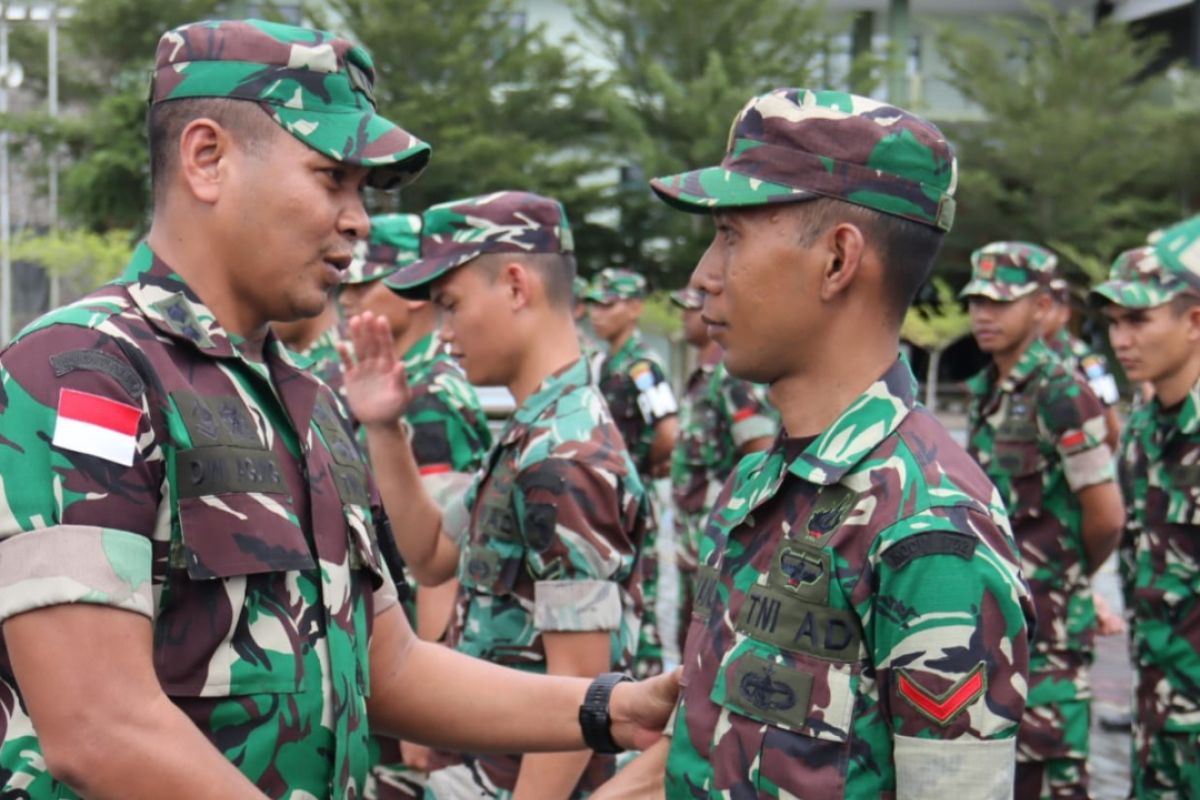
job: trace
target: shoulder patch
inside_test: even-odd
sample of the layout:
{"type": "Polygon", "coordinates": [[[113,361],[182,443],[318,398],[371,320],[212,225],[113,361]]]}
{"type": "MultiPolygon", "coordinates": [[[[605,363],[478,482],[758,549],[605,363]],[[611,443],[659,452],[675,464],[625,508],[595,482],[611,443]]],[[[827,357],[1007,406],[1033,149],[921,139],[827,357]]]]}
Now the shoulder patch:
{"type": "Polygon", "coordinates": [[[986,680],[983,663],[979,663],[964,677],[941,693],[931,692],[916,681],[908,671],[902,668],[897,670],[898,677],[897,692],[921,714],[940,726],[946,726],[973,702],[983,695],[986,688],[986,680]]]}
{"type": "Polygon", "coordinates": [[[937,530],[909,535],[889,547],[882,553],[882,558],[892,569],[899,570],[915,559],[932,555],[953,555],[968,560],[972,558],[977,544],[977,539],[971,535],[949,531],[937,530]]]}
{"type": "Polygon", "coordinates": [[[112,378],[126,393],[132,400],[140,400],[145,390],[145,384],[133,368],[119,359],[101,351],[86,349],[80,349],[53,354],[49,359],[57,378],[75,371],[88,371],[102,373],[112,378]]]}

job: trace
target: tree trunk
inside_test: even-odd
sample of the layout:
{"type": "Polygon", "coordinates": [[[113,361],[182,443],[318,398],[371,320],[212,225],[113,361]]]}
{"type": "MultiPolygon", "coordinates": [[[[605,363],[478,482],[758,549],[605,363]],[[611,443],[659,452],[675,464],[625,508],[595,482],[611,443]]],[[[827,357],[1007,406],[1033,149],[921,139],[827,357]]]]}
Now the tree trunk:
{"type": "Polygon", "coordinates": [[[925,392],[925,405],[932,413],[937,411],[937,393],[940,359],[944,348],[929,349],[929,360],[927,366],[925,392]]]}

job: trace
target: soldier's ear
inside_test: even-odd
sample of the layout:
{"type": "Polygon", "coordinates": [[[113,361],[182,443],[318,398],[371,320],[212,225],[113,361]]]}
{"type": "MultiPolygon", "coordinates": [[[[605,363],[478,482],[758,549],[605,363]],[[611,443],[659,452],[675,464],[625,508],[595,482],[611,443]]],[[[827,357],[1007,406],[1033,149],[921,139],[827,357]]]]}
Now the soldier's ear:
{"type": "Polygon", "coordinates": [[[1196,305],[1192,305],[1186,310],[1185,315],[1187,326],[1187,333],[1188,341],[1194,342],[1200,342],[1200,304],[1196,305]]]}
{"type": "Polygon", "coordinates": [[[861,229],[855,224],[848,222],[840,222],[833,226],[819,239],[827,245],[820,287],[820,300],[830,301],[847,291],[859,276],[868,249],[866,239],[861,229]]]}
{"type": "Polygon", "coordinates": [[[219,198],[222,181],[226,178],[227,166],[226,159],[232,146],[231,134],[217,122],[206,117],[191,121],[182,131],[178,143],[178,176],[195,199],[203,203],[215,203],[219,198]]]}
{"type": "Polygon", "coordinates": [[[541,290],[541,286],[535,286],[537,277],[532,269],[523,263],[514,260],[506,262],[501,269],[499,278],[503,281],[511,310],[516,311],[528,306],[534,293],[541,290]]]}

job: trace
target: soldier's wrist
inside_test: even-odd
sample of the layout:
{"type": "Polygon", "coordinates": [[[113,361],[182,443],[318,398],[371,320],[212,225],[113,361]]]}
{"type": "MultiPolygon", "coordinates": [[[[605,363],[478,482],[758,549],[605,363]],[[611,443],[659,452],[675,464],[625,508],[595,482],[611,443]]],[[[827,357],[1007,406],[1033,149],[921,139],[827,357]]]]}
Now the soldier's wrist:
{"type": "Polygon", "coordinates": [[[624,748],[617,744],[612,735],[612,716],[611,711],[613,690],[618,684],[633,680],[624,673],[608,672],[600,675],[592,682],[579,709],[578,717],[585,744],[595,752],[603,754],[613,754],[622,752],[624,748]]]}

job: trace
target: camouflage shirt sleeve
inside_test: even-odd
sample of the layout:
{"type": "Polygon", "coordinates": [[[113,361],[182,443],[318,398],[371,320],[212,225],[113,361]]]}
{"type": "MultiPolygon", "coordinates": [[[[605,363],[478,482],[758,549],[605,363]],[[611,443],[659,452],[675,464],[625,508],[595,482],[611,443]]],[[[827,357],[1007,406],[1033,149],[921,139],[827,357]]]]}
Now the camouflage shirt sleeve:
{"type": "Polygon", "coordinates": [[[631,533],[638,533],[627,518],[619,492],[620,483],[582,462],[565,458],[551,457],[536,462],[519,473],[511,496],[516,518],[526,546],[526,566],[535,582],[534,624],[542,631],[586,631],[615,630],[621,625],[622,609],[620,582],[628,577],[636,555],[631,533]]]}
{"type": "Polygon", "coordinates": [[[0,619],[50,605],[82,602],[106,605],[153,616],[152,564],[167,554],[152,541],[157,526],[164,482],[164,465],[143,379],[113,337],[85,328],[59,325],[43,329],[16,342],[0,356],[0,414],[5,422],[0,439],[0,619]],[[102,428],[113,418],[123,419],[131,464],[114,451],[97,450],[69,431],[58,409],[81,402],[102,428]],[[61,357],[87,353],[75,359],[61,357]]]}
{"type": "Polygon", "coordinates": [[[774,436],[778,429],[773,412],[766,400],[765,393],[761,387],[748,382],[730,377],[723,384],[722,398],[731,422],[731,433],[735,446],[740,449],[748,442],[757,439],[774,436]]]}
{"type": "Polygon", "coordinates": [[[870,623],[882,705],[895,738],[897,798],[944,796],[946,790],[960,789],[973,797],[1011,797],[1016,734],[1025,704],[1028,663],[1028,623],[1034,610],[1019,575],[1017,557],[1006,534],[988,515],[970,506],[932,508],[899,522],[881,536],[882,545],[873,561],[879,586],[870,623]]]}
{"type": "Polygon", "coordinates": [[[1076,375],[1059,375],[1051,378],[1039,394],[1039,419],[1047,441],[1052,441],[1063,466],[1064,475],[1072,491],[1115,480],[1115,467],[1112,452],[1106,444],[1107,424],[1103,406],[1083,380],[1076,375]]]}

